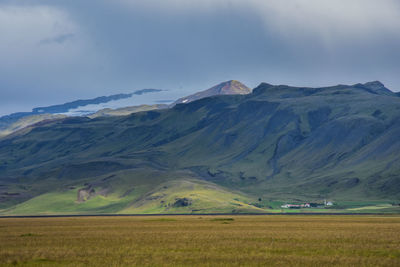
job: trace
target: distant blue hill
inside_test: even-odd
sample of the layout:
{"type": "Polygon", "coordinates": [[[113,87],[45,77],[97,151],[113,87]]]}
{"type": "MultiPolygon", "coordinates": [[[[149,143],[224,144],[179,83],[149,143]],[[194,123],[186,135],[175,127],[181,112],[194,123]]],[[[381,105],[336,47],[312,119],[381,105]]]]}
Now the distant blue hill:
{"type": "Polygon", "coordinates": [[[116,94],[114,95],[97,97],[92,99],[78,100],[62,104],[54,105],[46,107],[41,107],[33,108],[31,112],[20,112],[14,113],[0,117],[0,129],[4,128],[11,124],[15,122],[19,119],[27,116],[41,114],[52,114],[63,113],[67,112],[72,109],[93,104],[97,104],[108,103],[108,102],[132,97],[134,95],[141,95],[143,94],[163,91],[159,89],[141,89],[143,90],[138,90],[132,93],[124,94],[116,94]]]}

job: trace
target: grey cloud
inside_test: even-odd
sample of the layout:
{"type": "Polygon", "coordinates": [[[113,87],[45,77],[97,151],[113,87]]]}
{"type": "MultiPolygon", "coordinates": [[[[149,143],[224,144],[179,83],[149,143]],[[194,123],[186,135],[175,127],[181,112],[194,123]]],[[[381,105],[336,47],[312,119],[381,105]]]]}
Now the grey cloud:
{"type": "Polygon", "coordinates": [[[52,44],[52,43],[61,44],[74,38],[75,36],[75,34],[71,33],[67,34],[64,34],[60,35],[50,38],[48,38],[40,40],[39,44],[41,45],[52,44]]]}
{"type": "MultiPolygon", "coordinates": [[[[141,1],[119,0],[112,1],[102,0],[75,1],[65,0],[21,0],[17,6],[27,10],[34,8],[43,8],[48,19],[35,24],[38,31],[50,25],[55,25],[35,35],[27,28],[25,38],[22,31],[15,48],[1,47],[0,78],[0,106],[21,103],[21,95],[27,96],[26,107],[50,105],[74,100],[131,91],[144,88],[162,88],[183,95],[207,88],[223,80],[238,79],[253,88],[263,81],[271,83],[311,86],[364,82],[371,80],[380,80],[393,91],[400,91],[400,36],[396,33],[400,26],[400,2],[390,0],[358,0],[348,1],[311,0],[307,1],[295,0],[282,1],[262,0],[192,0],[157,0],[141,1]],[[37,42],[30,47],[30,40],[37,42]],[[64,45],[42,45],[51,43],[64,45]],[[38,41],[34,36],[42,36],[38,41]]],[[[0,21],[2,7],[16,5],[14,1],[5,0],[0,7],[0,21]]],[[[4,30],[0,25],[0,40],[4,30]]],[[[14,27],[10,18],[9,29],[14,27]]],[[[31,21],[39,16],[31,15],[31,21]]]]}

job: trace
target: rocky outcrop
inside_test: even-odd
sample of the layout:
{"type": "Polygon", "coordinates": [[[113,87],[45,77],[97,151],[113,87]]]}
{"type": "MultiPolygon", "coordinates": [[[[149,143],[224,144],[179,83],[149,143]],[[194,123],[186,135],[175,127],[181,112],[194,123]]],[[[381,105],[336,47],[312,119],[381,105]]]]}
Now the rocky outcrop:
{"type": "Polygon", "coordinates": [[[77,195],[77,202],[84,202],[88,200],[94,196],[96,195],[96,193],[95,189],[90,186],[78,190],[77,195]]]}
{"type": "Polygon", "coordinates": [[[176,198],[174,203],[173,206],[174,207],[186,207],[191,205],[192,203],[191,199],[187,198],[176,198]]]}
{"type": "Polygon", "coordinates": [[[79,189],[77,193],[77,202],[80,203],[84,202],[98,195],[106,196],[109,191],[109,188],[105,188],[98,190],[95,189],[94,185],[90,184],[88,185],[87,185],[83,188],[79,189]]]}

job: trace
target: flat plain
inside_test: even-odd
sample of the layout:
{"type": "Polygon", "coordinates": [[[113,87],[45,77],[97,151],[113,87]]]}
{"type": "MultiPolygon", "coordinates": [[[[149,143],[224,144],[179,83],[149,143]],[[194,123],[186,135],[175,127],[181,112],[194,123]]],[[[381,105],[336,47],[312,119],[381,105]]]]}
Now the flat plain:
{"type": "Polygon", "coordinates": [[[0,218],[0,266],[180,266],[400,266],[400,216],[330,216],[300,215],[246,216],[242,215],[228,216],[209,216],[191,215],[189,216],[147,216],[125,217],[80,217],[52,218],[0,218]]]}

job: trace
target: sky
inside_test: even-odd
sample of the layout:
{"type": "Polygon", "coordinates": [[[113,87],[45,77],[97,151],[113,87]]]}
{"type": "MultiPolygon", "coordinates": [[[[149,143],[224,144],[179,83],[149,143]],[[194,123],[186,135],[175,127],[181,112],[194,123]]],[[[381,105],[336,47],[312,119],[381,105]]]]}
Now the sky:
{"type": "Polygon", "coordinates": [[[168,89],[173,95],[182,96],[206,89],[223,81],[234,79],[242,82],[252,88],[263,82],[301,86],[324,86],[338,84],[349,84],[379,80],[393,91],[400,91],[400,1],[394,0],[153,0],[0,0],[0,115],[21,111],[29,111],[34,107],[63,103],[69,101],[119,93],[126,93],[145,88],[168,89]]]}

